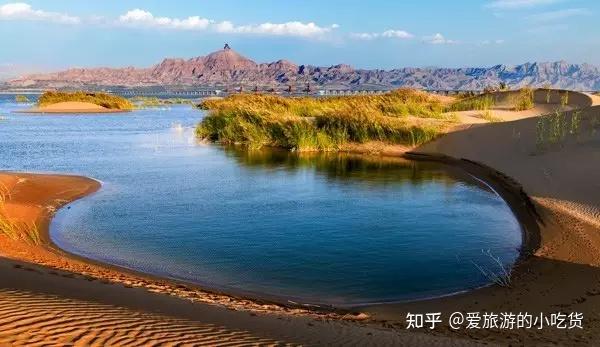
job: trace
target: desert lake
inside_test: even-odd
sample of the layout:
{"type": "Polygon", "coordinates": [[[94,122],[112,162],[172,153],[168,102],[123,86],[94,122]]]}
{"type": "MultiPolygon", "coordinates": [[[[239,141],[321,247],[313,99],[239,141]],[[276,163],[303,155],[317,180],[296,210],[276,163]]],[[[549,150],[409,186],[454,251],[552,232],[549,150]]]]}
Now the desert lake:
{"type": "Polygon", "coordinates": [[[191,282],[216,290],[304,302],[344,306],[415,299],[448,294],[478,287],[490,283],[478,268],[498,270],[487,252],[499,258],[508,269],[518,257],[521,244],[521,228],[506,203],[483,183],[454,168],[434,163],[340,154],[305,154],[266,150],[256,151],[199,143],[194,136],[194,127],[204,116],[204,112],[185,106],[145,109],[119,115],[41,116],[11,113],[29,106],[14,103],[14,96],[0,96],[0,160],[3,170],[68,173],[89,176],[103,182],[100,191],[59,211],[51,227],[51,238],[60,247],[71,253],[138,271],[191,282]]]}

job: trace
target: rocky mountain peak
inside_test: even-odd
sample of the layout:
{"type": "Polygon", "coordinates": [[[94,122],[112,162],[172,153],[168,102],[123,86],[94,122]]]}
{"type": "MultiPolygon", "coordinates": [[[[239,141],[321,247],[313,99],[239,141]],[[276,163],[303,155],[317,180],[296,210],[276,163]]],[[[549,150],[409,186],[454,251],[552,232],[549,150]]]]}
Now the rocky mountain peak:
{"type": "Polygon", "coordinates": [[[87,86],[150,86],[167,85],[190,86],[217,86],[225,84],[232,84],[252,86],[263,85],[286,87],[299,81],[309,81],[317,85],[359,89],[366,86],[381,89],[391,89],[401,87],[442,90],[475,90],[498,85],[501,81],[512,87],[551,85],[556,88],[583,90],[600,90],[600,69],[594,65],[584,64],[572,64],[562,61],[545,63],[533,62],[517,65],[496,65],[492,67],[462,68],[399,68],[391,70],[378,70],[354,69],[351,65],[341,64],[325,67],[301,65],[285,60],[259,64],[241,55],[226,44],[222,49],[207,55],[188,59],[169,58],[150,68],[96,68],[74,69],[52,73],[31,75],[10,81],[8,85],[16,87],[56,88],[72,85],[80,88],[87,86]]]}
{"type": "Polygon", "coordinates": [[[232,49],[227,46],[224,49],[211,53],[203,59],[204,65],[206,68],[221,71],[225,70],[229,71],[238,70],[249,69],[253,69],[257,68],[258,64],[251,60],[241,55],[232,49]]]}

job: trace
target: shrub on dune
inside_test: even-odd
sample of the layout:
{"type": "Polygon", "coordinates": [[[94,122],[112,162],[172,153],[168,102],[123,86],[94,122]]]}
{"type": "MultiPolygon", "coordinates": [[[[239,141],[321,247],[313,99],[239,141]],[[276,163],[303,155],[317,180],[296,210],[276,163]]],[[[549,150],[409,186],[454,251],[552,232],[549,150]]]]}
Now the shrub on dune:
{"type": "Polygon", "coordinates": [[[38,101],[38,106],[42,107],[62,102],[85,102],[90,103],[104,107],[108,109],[131,110],[134,108],[133,104],[125,98],[115,95],[102,93],[78,91],[74,92],[68,92],[48,91],[41,95],[38,101]]]}

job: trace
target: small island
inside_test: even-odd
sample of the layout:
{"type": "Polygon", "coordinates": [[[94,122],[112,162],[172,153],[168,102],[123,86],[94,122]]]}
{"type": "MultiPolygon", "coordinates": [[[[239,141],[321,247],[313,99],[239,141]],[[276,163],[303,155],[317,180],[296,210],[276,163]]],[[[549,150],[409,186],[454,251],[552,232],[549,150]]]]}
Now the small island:
{"type": "Polygon", "coordinates": [[[41,95],[37,103],[37,107],[17,112],[24,113],[42,113],[65,114],[98,113],[109,113],[128,112],[133,110],[134,106],[128,99],[115,95],[105,93],[87,92],[83,91],[71,92],[64,92],[48,91],[41,95]]]}

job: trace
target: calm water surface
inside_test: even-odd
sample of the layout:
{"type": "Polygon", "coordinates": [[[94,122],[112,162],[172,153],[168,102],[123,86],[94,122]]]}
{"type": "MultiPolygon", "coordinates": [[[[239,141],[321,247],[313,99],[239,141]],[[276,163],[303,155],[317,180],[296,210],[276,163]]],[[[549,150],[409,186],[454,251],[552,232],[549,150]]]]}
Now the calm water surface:
{"type": "Polygon", "coordinates": [[[61,247],[71,252],[124,267],[201,284],[215,289],[290,298],[299,301],[342,305],[403,300],[446,294],[488,284],[474,264],[497,270],[490,258],[481,252],[488,249],[508,266],[516,260],[521,242],[520,227],[506,204],[493,192],[451,168],[436,164],[388,159],[378,160],[345,155],[302,155],[273,151],[244,151],[196,143],[192,128],[203,116],[203,112],[184,106],[136,111],[130,114],[82,116],[29,116],[10,112],[26,106],[14,104],[14,96],[0,96],[0,169],[81,174],[101,180],[104,185],[99,192],[60,211],[51,226],[51,238],[61,247]]]}

